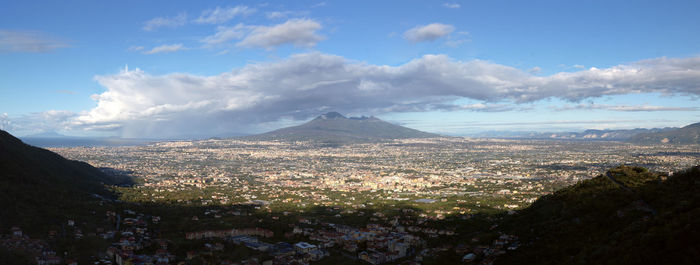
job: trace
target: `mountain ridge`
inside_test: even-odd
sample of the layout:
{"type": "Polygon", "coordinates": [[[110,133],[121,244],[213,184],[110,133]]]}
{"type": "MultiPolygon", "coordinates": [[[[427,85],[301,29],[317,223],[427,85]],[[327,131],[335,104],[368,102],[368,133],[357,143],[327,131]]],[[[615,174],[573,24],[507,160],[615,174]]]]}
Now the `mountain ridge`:
{"type": "Polygon", "coordinates": [[[441,137],[440,135],[421,131],[393,124],[374,117],[352,117],[348,118],[337,112],[330,112],[322,114],[308,122],[300,125],[283,128],[260,134],[243,137],[243,139],[256,140],[301,141],[312,141],[337,144],[365,142],[375,142],[399,139],[416,138],[430,138],[441,137]]]}
{"type": "Polygon", "coordinates": [[[29,145],[5,131],[0,130],[0,191],[0,203],[4,208],[0,213],[0,227],[14,225],[19,223],[34,224],[39,226],[45,222],[64,216],[68,213],[83,211],[79,205],[92,202],[97,197],[109,197],[113,195],[104,185],[130,184],[130,179],[113,177],[84,162],[69,160],[51,151],[29,145]]]}
{"type": "Polygon", "coordinates": [[[653,143],[670,144],[700,144],[700,121],[677,129],[660,132],[641,133],[634,136],[629,139],[630,142],[636,143],[649,144],[653,143]]]}
{"type": "Polygon", "coordinates": [[[653,133],[669,131],[679,128],[664,127],[666,128],[652,128],[648,129],[644,128],[626,129],[587,129],[583,131],[576,132],[572,131],[564,132],[512,132],[506,131],[485,133],[477,134],[476,137],[488,137],[514,139],[556,140],[570,140],[593,141],[626,141],[641,133],[653,133]]]}

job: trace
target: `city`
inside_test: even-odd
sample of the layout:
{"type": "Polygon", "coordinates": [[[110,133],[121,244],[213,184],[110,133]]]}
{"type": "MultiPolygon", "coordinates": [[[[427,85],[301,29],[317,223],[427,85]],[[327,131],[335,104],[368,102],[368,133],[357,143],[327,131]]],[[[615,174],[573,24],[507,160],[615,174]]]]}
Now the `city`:
{"type": "Polygon", "coordinates": [[[559,189],[601,174],[623,161],[655,171],[672,173],[698,164],[697,146],[639,145],[611,142],[480,139],[455,137],[399,140],[383,143],[366,143],[335,147],[322,147],[313,142],[293,142],[230,140],[214,140],[161,142],[143,146],[51,148],[56,152],[70,159],[85,161],[108,172],[133,176],[137,184],[132,187],[117,187],[119,200],[140,205],[160,206],[194,208],[159,213],[109,212],[108,217],[122,216],[122,231],[110,230],[102,238],[122,234],[105,252],[119,265],[128,260],[183,260],[201,258],[211,263],[240,262],[253,265],[252,256],[260,263],[283,264],[332,261],[342,257],[377,264],[399,261],[421,263],[441,252],[461,251],[462,255],[487,261],[519,246],[518,238],[490,227],[485,229],[498,235],[478,236],[480,227],[464,228],[473,216],[503,212],[511,214],[528,206],[538,198],[559,189]],[[158,248],[145,247],[165,239],[180,255],[167,252],[167,244],[158,248]],[[176,218],[182,219],[168,229],[158,225],[176,218]],[[152,229],[157,229],[163,238],[155,239],[152,229]]]}
{"type": "Polygon", "coordinates": [[[149,0],[93,1],[0,0],[0,265],[424,265],[697,264],[700,259],[700,81],[700,0],[485,1],[447,0],[442,1],[234,0],[149,0]]]}

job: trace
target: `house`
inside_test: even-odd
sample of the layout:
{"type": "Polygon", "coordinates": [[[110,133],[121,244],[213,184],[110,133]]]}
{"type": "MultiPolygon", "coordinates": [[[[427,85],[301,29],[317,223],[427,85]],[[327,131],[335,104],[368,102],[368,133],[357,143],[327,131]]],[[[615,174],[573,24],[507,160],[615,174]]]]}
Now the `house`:
{"type": "Polygon", "coordinates": [[[309,253],[314,250],[317,250],[318,248],[316,245],[310,244],[306,242],[297,242],[299,243],[294,244],[295,250],[300,253],[309,253]]]}
{"type": "Polygon", "coordinates": [[[312,261],[317,261],[328,255],[328,253],[322,250],[318,249],[314,249],[308,252],[312,261]]]}
{"type": "Polygon", "coordinates": [[[369,252],[364,251],[359,254],[358,253],[358,258],[371,264],[376,265],[383,263],[387,261],[386,256],[382,253],[373,251],[369,251],[369,252]]]}
{"type": "Polygon", "coordinates": [[[14,226],[10,229],[12,237],[22,237],[23,233],[21,229],[19,227],[15,226],[14,226]]]}
{"type": "Polygon", "coordinates": [[[271,244],[260,242],[248,242],[244,244],[246,247],[259,251],[264,252],[270,249],[271,244]]]}
{"type": "Polygon", "coordinates": [[[473,253],[469,253],[464,256],[463,255],[462,261],[465,262],[470,262],[475,260],[477,256],[473,253]]]}
{"type": "Polygon", "coordinates": [[[52,256],[48,256],[50,257],[36,257],[35,260],[36,261],[38,265],[48,265],[61,264],[61,260],[60,257],[52,256]]]}
{"type": "Polygon", "coordinates": [[[356,252],[358,249],[358,245],[354,243],[347,243],[343,245],[343,250],[350,252],[356,252]]]}

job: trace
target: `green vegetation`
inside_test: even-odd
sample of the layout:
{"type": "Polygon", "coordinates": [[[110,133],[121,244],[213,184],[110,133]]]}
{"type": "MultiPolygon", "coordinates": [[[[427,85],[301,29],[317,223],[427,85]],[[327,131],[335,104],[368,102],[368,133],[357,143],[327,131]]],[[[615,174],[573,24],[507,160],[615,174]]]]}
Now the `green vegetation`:
{"type": "MultiPolygon", "coordinates": [[[[264,228],[275,232],[273,237],[259,239],[267,243],[310,241],[308,236],[290,233],[296,227],[319,229],[325,223],[341,224],[359,228],[374,224],[390,227],[400,224],[404,228],[413,227],[412,233],[426,242],[417,251],[430,250],[423,262],[427,264],[452,264],[458,262],[463,254],[454,251],[457,245],[467,245],[470,250],[489,247],[500,237],[514,235],[521,247],[497,256],[496,264],[691,264],[700,259],[700,249],[695,241],[700,235],[700,166],[668,176],[638,167],[621,166],[609,170],[606,174],[561,189],[565,182],[548,181],[542,186],[539,181],[524,179],[521,183],[546,192],[557,190],[525,208],[532,194],[511,192],[508,181],[465,184],[448,184],[431,187],[421,194],[380,189],[359,191],[339,191],[327,188],[305,187],[285,187],[286,193],[272,192],[274,186],[250,178],[236,183],[247,187],[244,195],[228,186],[132,187],[116,186],[125,180],[115,179],[84,163],[67,160],[51,152],[26,145],[1,131],[0,140],[0,168],[3,172],[0,189],[0,202],[6,207],[0,213],[0,227],[3,233],[11,226],[18,225],[33,238],[47,238],[47,231],[55,231],[59,234],[46,240],[58,254],[89,264],[98,252],[104,251],[114,240],[99,238],[97,230],[114,229],[116,221],[104,215],[108,211],[137,216],[146,221],[154,239],[168,240],[168,249],[182,261],[188,251],[196,251],[198,255],[188,262],[194,264],[217,263],[224,259],[239,261],[252,257],[268,260],[267,254],[220,239],[188,240],[184,238],[186,232],[240,228],[264,228]],[[205,243],[222,243],[226,249],[215,251],[204,247],[205,243]],[[426,232],[431,229],[455,232],[437,235],[426,232]],[[73,236],[79,227],[85,234],[79,238],[73,236]],[[75,221],[76,227],[66,227],[66,220],[75,221]],[[151,215],[163,218],[160,222],[150,221],[151,215]],[[273,203],[256,202],[252,200],[265,200],[273,203]],[[301,224],[300,219],[314,220],[301,224]],[[447,188],[452,193],[440,193],[447,188]]],[[[0,264],[23,264],[29,262],[24,254],[0,249],[0,264]]],[[[346,254],[336,246],[328,249],[333,254],[319,264],[357,262],[343,259],[346,254]]],[[[160,247],[152,244],[137,252],[145,254],[152,253],[160,247]]],[[[491,259],[479,253],[479,261],[491,259]]]]}
{"type": "Polygon", "coordinates": [[[93,216],[92,209],[101,202],[100,197],[107,198],[114,195],[104,186],[128,183],[129,179],[116,179],[83,162],[68,160],[50,151],[24,144],[18,139],[4,131],[0,130],[0,167],[2,174],[0,178],[0,202],[4,209],[0,213],[0,227],[8,227],[21,224],[28,233],[45,232],[43,228],[63,222],[67,216],[93,216]]]}
{"type": "Polygon", "coordinates": [[[700,237],[700,175],[700,166],[667,177],[657,173],[652,173],[643,168],[622,166],[610,170],[609,175],[628,188],[621,187],[603,175],[579,183],[542,198],[520,213],[503,222],[505,229],[520,236],[526,246],[497,260],[497,264],[692,264],[700,259],[700,249],[696,240],[700,237]]]}

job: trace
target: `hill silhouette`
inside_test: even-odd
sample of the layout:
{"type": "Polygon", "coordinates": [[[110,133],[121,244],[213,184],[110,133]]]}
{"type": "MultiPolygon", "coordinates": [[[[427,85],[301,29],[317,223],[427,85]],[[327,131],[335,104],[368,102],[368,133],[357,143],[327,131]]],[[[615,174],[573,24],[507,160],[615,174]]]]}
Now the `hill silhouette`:
{"type": "Polygon", "coordinates": [[[329,112],[301,125],[284,128],[261,134],[245,137],[245,139],[258,140],[301,141],[314,141],[328,143],[341,143],[374,142],[398,139],[417,138],[425,138],[440,137],[440,135],[425,132],[389,123],[374,117],[354,117],[348,118],[336,112],[329,112]]]}
{"type": "Polygon", "coordinates": [[[85,210],[82,206],[86,203],[98,201],[100,197],[109,197],[112,193],[104,187],[108,185],[128,184],[130,180],[122,178],[116,178],[108,175],[86,163],[66,159],[57,154],[47,150],[28,145],[5,131],[0,130],[0,204],[4,208],[0,213],[0,228],[20,224],[27,230],[31,231],[32,227],[41,226],[55,219],[59,219],[85,210]]]}
{"type": "Polygon", "coordinates": [[[543,197],[505,222],[503,228],[520,236],[524,246],[517,250],[496,260],[496,264],[695,264],[700,258],[700,249],[696,239],[700,237],[700,166],[668,177],[662,174],[652,173],[643,168],[622,166],[610,170],[607,174],[590,179],[543,197]]]}
{"type": "Polygon", "coordinates": [[[653,143],[660,144],[658,143],[666,144],[664,143],[673,144],[700,144],[700,123],[694,123],[681,128],[676,129],[668,131],[659,132],[653,133],[641,133],[636,135],[632,137],[629,141],[634,143],[653,144],[653,143]]]}

